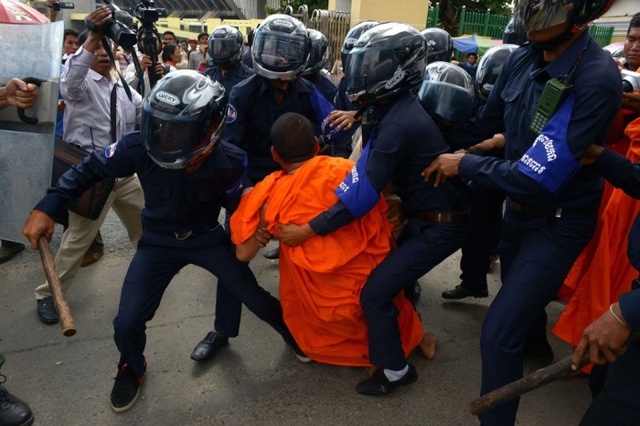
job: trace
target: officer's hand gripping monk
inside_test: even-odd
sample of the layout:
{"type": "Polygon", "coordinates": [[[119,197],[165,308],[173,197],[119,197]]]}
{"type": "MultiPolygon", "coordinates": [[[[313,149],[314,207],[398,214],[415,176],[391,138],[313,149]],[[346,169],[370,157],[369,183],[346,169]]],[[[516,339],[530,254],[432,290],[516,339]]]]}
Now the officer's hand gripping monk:
{"type": "Polygon", "coordinates": [[[208,270],[219,279],[216,293],[215,352],[228,343],[228,338],[238,336],[242,303],[276,330],[290,346],[297,347],[284,322],[279,301],[259,286],[247,264],[237,260],[234,247],[217,220],[222,205],[230,209],[250,183],[245,174],[245,153],[236,147],[220,142],[226,121],[227,101],[223,86],[197,71],[181,70],[170,74],[160,81],[144,102],[141,131],[128,134],[104,150],[95,151],[81,163],[69,170],[37,205],[23,227],[23,232],[35,249],[41,234],[51,239],[53,228],[52,216],[70,200],[78,196],[96,182],[107,177],[122,177],[137,173],[144,191],[145,207],[142,212],[143,234],[124,280],[118,313],[114,321],[114,339],[120,353],[117,375],[111,395],[111,405],[115,412],[124,412],[134,405],[146,373],[146,361],[144,356],[146,323],[153,318],[168,284],[183,267],[193,264],[208,270]]]}

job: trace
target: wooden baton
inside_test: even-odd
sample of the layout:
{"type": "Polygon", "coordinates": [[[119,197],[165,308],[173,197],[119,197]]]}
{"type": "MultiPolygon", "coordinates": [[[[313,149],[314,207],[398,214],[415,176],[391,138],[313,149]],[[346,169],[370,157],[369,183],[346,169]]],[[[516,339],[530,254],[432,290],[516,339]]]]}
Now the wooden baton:
{"type": "MultiPolygon", "coordinates": [[[[587,350],[580,362],[577,370],[572,370],[571,365],[572,354],[551,365],[535,371],[519,380],[515,381],[486,394],[470,402],[468,408],[472,415],[477,415],[483,413],[496,406],[536,389],[553,381],[570,377],[572,374],[576,374],[581,368],[589,364],[589,351],[587,350]]],[[[627,341],[627,344],[640,338],[640,333],[632,333],[627,341]]]]}
{"type": "Polygon", "coordinates": [[[69,307],[64,297],[61,284],[55,268],[53,260],[46,237],[42,234],[38,240],[38,248],[44,268],[46,278],[51,292],[54,305],[59,317],[63,335],[69,337],[76,334],[76,327],[69,307]]]}

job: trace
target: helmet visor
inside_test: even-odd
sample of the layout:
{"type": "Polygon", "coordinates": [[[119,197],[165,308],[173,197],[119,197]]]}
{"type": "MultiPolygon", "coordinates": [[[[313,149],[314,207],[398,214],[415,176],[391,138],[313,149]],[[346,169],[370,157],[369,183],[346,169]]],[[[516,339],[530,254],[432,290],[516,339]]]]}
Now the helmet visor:
{"type": "Polygon", "coordinates": [[[567,0],[516,0],[513,19],[514,29],[517,32],[526,33],[532,31],[541,30],[561,24],[568,21],[570,12],[574,2],[567,0]]]}
{"type": "Polygon", "coordinates": [[[198,148],[202,143],[205,136],[205,130],[208,126],[200,121],[190,120],[186,116],[179,120],[177,116],[156,111],[150,112],[146,107],[143,112],[141,130],[146,150],[153,160],[163,167],[168,168],[185,168],[188,160],[198,152],[198,148]]]}
{"type": "Polygon", "coordinates": [[[347,84],[347,92],[352,94],[355,93],[365,91],[380,82],[391,77],[397,69],[399,65],[399,61],[392,49],[386,48],[366,48],[368,49],[355,48],[349,54],[347,60],[347,73],[345,76],[347,84]]]}
{"type": "Polygon", "coordinates": [[[261,30],[257,35],[252,46],[252,51],[254,60],[263,67],[271,71],[280,72],[284,72],[294,70],[305,66],[307,60],[308,52],[307,44],[308,42],[307,37],[300,35],[289,34],[285,36],[281,33],[276,33],[265,30],[261,30]]]}
{"type": "Polygon", "coordinates": [[[236,39],[224,39],[216,40],[214,39],[210,47],[209,54],[214,61],[222,61],[228,59],[234,55],[238,53],[241,47],[236,39]]]}
{"type": "Polygon", "coordinates": [[[418,94],[418,100],[430,116],[436,121],[454,126],[460,124],[466,123],[474,114],[477,106],[474,94],[465,88],[452,84],[444,82],[424,80],[418,94]]]}

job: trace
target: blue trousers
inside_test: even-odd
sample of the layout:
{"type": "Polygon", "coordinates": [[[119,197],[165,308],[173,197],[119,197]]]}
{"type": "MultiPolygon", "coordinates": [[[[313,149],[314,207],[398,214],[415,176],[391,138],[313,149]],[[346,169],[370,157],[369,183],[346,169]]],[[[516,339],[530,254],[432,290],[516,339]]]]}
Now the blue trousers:
{"type": "Polygon", "coordinates": [[[373,271],[362,290],[360,298],[363,311],[368,323],[368,336],[370,360],[372,364],[380,368],[395,370],[403,369],[407,364],[402,345],[397,320],[398,312],[392,301],[399,293],[459,249],[466,235],[467,223],[433,223],[411,218],[398,239],[398,245],[373,271]]]}
{"type": "MultiPolygon", "coordinates": [[[[507,206],[502,232],[500,247],[503,283],[488,311],[483,324],[481,338],[482,372],[482,395],[523,377],[523,351],[524,339],[534,323],[546,306],[556,295],[575,260],[592,237],[597,222],[597,211],[565,211],[561,218],[539,216],[515,212],[507,206]]],[[[515,423],[519,398],[500,405],[478,416],[484,426],[511,425],[515,423]]]]}
{"type": "Polygon", "coordinates": [[[200,266],[218,277],[214,326],[217,331],[228,337],[238,336],[241,316],[242,302],[257,316],[269,324],[282,336],[286,343],[291,345],[295,342],[284,322],[280,302],[259,286],[247,263],[240,262],[235,255],[235,249],[224,230],[221,226],[206,233],[180,241],[171,236],[145,232],[139,242],[136,253],[128,269],[122,289],[118,314],[114,320],[114,340],[121,354],[119,368],[126,363],[133,368],[138,378],[144,374],[144,352],[146,341],[146,323],[152,319],[160,303],[165,290],[175,275],[184,267],[190,264],[200,266]]]}
{"type": "Polygon", "coordinates": [[[626,352],[614,362],[609,365],[604,387],[594,400],[586,412],[580,424],[582,426],[618,425],[623,426],[640,426],[640,339],[629,344],[626,352]]]}
{"type": "Polygon", "coordinates": [[[475,185],[472,190],[470,209],[471,209],[470,230],[462,246],[462,256],[460,262],[462,287],[468,290],[477,291],[487,290],[487,274],[489,270],[491,256],[496,254],[496,250],[500,239],[503,207],[505,197],[503,193],[475,185]]]}

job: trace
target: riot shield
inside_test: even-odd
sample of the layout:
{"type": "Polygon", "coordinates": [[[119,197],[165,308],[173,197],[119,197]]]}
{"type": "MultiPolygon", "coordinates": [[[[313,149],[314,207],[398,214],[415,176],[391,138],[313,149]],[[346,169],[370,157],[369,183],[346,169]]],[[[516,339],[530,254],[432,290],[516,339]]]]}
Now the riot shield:
{"type": "Polygon", "coordinates": [[[48,24],[30,25],[0,24],[0,45],[6,58],[0,62],[0,84],[4,85],[12,78],[17,77],[23,79],[30,77],[41,81],[35,106],[25,111],[27,118],[37,119],[37,124],[28,124],[20,119],[16,108],[9,106],[0,111],[0,238],[5,240],[25,242],[21,229],[34,205],[46,194],[46,190],[50,185],[54,143],[58,93],[64,25],[62,21],[48,24]]]}

